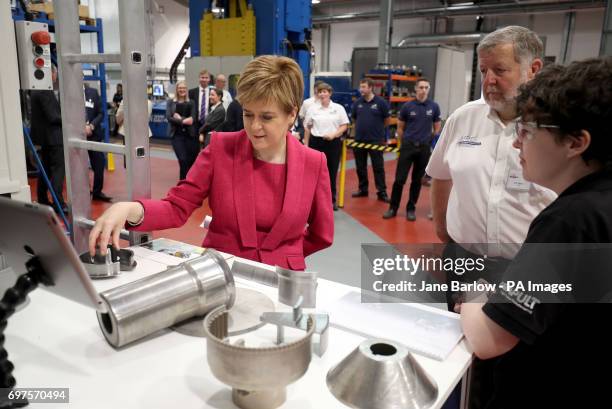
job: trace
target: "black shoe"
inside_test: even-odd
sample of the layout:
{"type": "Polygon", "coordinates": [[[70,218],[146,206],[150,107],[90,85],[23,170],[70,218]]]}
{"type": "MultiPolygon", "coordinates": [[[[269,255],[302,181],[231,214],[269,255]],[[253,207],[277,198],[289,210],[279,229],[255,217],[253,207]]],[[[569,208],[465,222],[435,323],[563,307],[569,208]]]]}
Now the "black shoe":
{"type": "Polygon", "coordinates": [[[368,196],[368,192],[366,191],[356,191],[358,192],[354,192],[350,195],[353,197],[366,197],[368,196]]]}
{"type": "Polygon", "coordinates": [[[333,205],[333,211],[338,211],[338,209],[339,209],[337,204],[335,202],[333,205]]]}
{"type": "Polygon", "coordinates": [[[406,219],[409,221],[415,221],[416,219],[416,217],[415,210],[408,210],[406,215],[406,219]]]}
{"type": "Polygon", "coordinates": [[[112,198],[106,195],[102,192],[96,194],[92,194],[92,199],[94,200],[106,202],[112,202],[112,198]]]}
{"type": "Polygon", "coordinates": [[[382,215],[383,219],[388,219],[396,217],[397,213],[397,209],[391,208],[390,208],[382,215]]]}
{"type": "Polygon", "coordinates": [[[377,194],[377,196],[378,200],[387,203],[391,202],[390,201],[388,197],[386,192],[381,192],[377,194]]]}

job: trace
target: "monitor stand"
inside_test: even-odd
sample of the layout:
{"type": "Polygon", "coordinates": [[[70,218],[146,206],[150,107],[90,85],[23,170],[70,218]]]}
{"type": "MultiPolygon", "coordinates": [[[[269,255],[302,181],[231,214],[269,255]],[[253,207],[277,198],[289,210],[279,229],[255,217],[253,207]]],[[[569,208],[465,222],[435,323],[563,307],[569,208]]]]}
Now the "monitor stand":
{"type": "Polygon", "coordinates": [[[9,392],[16,386],[16,381],[12,374],[15,366],[8,360],[8,354],[4,347],[5,338],[4,331],[6,328],[8,319],[15,313],[17,307],[25,301],[28,294],[35,289],[41,284],[48,286],[54,285],[52,278],[47,273],[42,266],[37,256],[33,256],[26,263],[27,272],[19,276],[14,286],[6,290],[0,302],[0,388],[7,392],[0,394],[0,408],[17,408],[29,405],[27,399],[9,399],[9,392]]]}

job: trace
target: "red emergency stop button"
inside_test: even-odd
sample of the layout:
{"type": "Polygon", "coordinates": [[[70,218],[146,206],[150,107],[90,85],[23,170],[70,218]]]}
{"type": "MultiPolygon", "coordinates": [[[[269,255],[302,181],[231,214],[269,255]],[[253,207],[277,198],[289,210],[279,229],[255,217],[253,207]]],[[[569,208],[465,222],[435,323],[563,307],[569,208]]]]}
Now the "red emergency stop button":
{"type": "Polygon", "coordinates": [[[41,57],[38,57],[34,59],[34,64],[37,68],[41,68],[44,67],[45,63],[45,59],[41,57]]]}
{"type": "Polygon", "coordinates": [[[31,40],[32,40],[34,44],[41,45],[46,45],[50,44],[51,38],[50,39],[50,34],[46,31],[38,30],[40,31],[36,31],[31,34],[31,40]]]}

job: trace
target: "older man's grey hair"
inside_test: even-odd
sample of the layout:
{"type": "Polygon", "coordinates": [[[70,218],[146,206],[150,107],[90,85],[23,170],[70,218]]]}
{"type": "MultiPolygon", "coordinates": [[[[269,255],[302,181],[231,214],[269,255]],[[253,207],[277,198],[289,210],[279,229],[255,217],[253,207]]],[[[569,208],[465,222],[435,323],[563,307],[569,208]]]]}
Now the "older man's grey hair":
{"type": "Polygon", "coordinates": [[[516,62],[523,64],[530,64],[536,59],[543,59],[544,48],[541,40],[536,33],[524,27],[518,26],[508,26],[499,29],[485,36],[478,46],[477,49],[478,54],[491,49],[499,45],[508,44],[512,44],[516,62]]]}

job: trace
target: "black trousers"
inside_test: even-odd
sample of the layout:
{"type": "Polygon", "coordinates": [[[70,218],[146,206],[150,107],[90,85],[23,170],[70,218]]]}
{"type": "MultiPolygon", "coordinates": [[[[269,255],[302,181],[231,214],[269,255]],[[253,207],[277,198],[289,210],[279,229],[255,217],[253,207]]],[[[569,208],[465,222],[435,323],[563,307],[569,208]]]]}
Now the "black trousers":
{"type": "Polygon", "coordinates": [[[194,137],[186,134],[176,133],[172,139],[172,145],[179,163],[179,179],[181,180],[185,179],[188,172],[196,159],[200,149],[199,141],[194,137]]]}
{"type": "Polygon", "coordinates": [[[364,192],[368,192],[367,158],[369,153],[372,164],[376,188],[378,193],[386,193],[386,188],[384,164],[383,152],[379,151],[369,150],[361,148],[354,148],[354,153],[356,168],[359,184],[359,191],[364,192]]]}
{"type": "Polygon", "coordinates": [[[422,144],[418,145],[411,142],[404,142],[401,147],[396,169],[395,180],[393,185],[390,203],[390,208],[398,209],[401,201],[402,192],[408,176],[411,166],[412,168],[412,174],[408,202],[406,208],[407,211],[415,209],[419,196],[421,188],[421,183],[430,155],[430,148],[429,144],[422,144]]]}
{"type": "Polygon", "coordinates": [[[328,141],[320,137],[311,136],[309,143],[309,147],[310,147],[325,154],[327,161],[327,166],[330,178],[332,198],[332,202],[336,204],[336,180],[340,159],[342,146],[342,142],[340,138],[336,138],[332,140],[328,141]]]}
{"type": "MultiPolygon", "coordinates": [[[[43,145],[40,152],[43,167],[51,184],[51,186],[58,200],[58,204],[63,207],[65,204],[62,194],[63,194],[63,185],[65,174],[65,167],[63,146],[59,145],[43,145]]],[[[47,204],[50,203],[48,196],[48,187],[40,171],[38,175],[37,192],[37,198],[39,203],[47,204]]]]}
{"type": "Polygon", "coordinates": [[[88,151],[91,167],[94,173],[94,178],[92,191],[93,195],[97,195],[101,193],[103,188],[104,180],[105,156],[103,152],[92,151],[88,151]]]}

